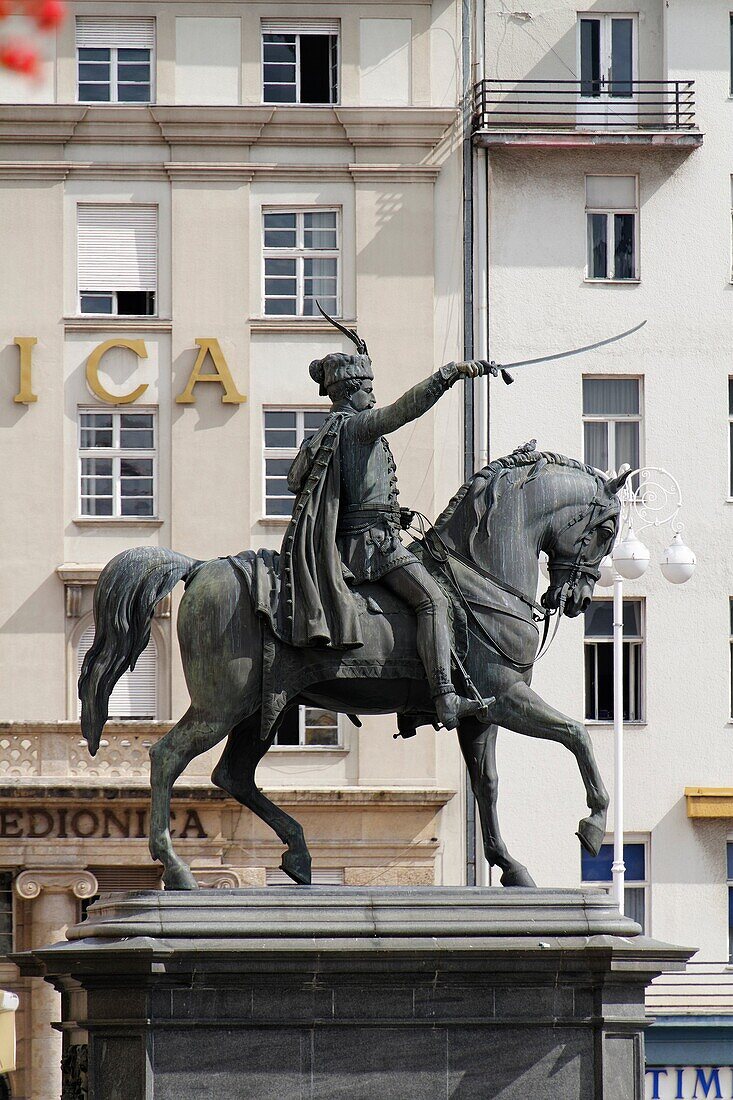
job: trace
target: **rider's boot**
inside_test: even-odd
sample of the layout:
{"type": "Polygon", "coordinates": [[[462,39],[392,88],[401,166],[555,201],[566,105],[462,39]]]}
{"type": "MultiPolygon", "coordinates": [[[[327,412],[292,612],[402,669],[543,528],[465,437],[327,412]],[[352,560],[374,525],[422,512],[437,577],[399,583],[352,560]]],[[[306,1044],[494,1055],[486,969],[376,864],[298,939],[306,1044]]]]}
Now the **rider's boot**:
{"type": "Polygon", "coordinates": [[[454,730],[463,718],[474,717],[479,721],[488,724],[490,720],[490,708],[495,701],[495,697],[490,697],[486,699],[470,699],[460,696],[454,692],[448,692],[437,696],[434,700],[435,708],[439,722],[448,730],[454,730]]]}

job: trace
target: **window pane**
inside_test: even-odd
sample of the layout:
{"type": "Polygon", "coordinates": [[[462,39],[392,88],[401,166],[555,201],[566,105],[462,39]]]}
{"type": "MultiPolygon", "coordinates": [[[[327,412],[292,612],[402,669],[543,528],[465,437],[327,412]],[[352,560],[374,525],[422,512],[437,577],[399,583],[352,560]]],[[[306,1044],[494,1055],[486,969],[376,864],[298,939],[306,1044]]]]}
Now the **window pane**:
{"type": "Polygon", "coordinates": [[[263,93],[263,101],[266,103],[296,103],[296,88],[295,84],[264,84],[263,93]]]}
{"type": "Polygon", "coordinates": [[[291,516],[294,499],[292,495],[288,498],[267,498],[266,505],[266,514],[269,516],[291,516]]]}
{"type": "Polygon", "coordinates": [[[82,426],[80,434],[80,444],[82,449],[97,448],[108,448],[113,446],[113,435],[111,426],[108,428],[87,428],[82,426]]]}
{"type": "Polygon", "coordinates": [[[113,311],[113,299],[111,295],[91,295],[83,292],[80,296],[80,305],[81,313],[86,314],[100,314],[111,315],[113,311]]]}
{"type": "Polygon", "coordinates": [[[289,458],[266,458],[266,474],[269,478],[278,476],[286,478],[293,460],[289,458]]]}
{"type": "Polygon", "coordinates": [[[637,415],[640,409],[639,380],[622,378],[583,378],[583,414],[588,415],[637,415]]]}
{"type": "Polygon", "coordinates": [[[122,428],[153,428],[154,422],[154,417],[152,413],[122,413],[120,419],[122,428]]]}
{"type": "Polygon", "coordinates": [[[593,278],[607,278],[607,218],[605,214],[588,214],[588,277],[593,278]]]}
{"type": "Polygon", "coordinates": [[[93,498],[85,497],[81,497],[81,514],[87,516],[110,516],[114,513],[112,507],[113,503],[111,497],[97,497],[93,498]]]}
{"type": "Polygon", "coordinates": [[[645,845],[642,843],[624,843],[624,862],[626,866],[626,880],[631,881],[642,882],[646,880],[645,857],[645,845]]]}
{"type": "Polygon", "coordinates": [[[603,843],[597,856],[591,856],[586,850],[581,850],[581,878],[583,882],[612,882],[613,843],[603,843]]]}
{"type": "Polygon", "coordinates": [[[585,422],[584,427],[584,458],[586,463],[599,469],[605,471],[609,469],[608,440],[609,424],[601,422],[585,422]]]}
{"type": "Polygon", "coordinates": [[[580,19],[581,81],[581,95],[587,97],[600,95],[600,20],[580,19]]]}
{"type": "MultiPolygon", "coordinates": [[[[338,305],[336,296],[319,295],[318,300],[322,308],[332,316],[336,316],[338,312],[338,305]]],[[[316,303],[316,298],[304,298],[303,309],[304,316],[318,316],[319,312],[316,303]]]]}
{"type": "Polygon", "coordinates": [[[330,57],[330,36],[324,35],[302,34],[300,38],[300,82],[301,86],[300,103],[326,104],[331,102],[330,57]]]}
{"type": "Polygon", "coordinates": [[[326,411],[320,412],[313,411],[304,413],[304,426],[306,434],[310,431],[317,431],[325,422],[329,414],[326,411]]]}
{"type": "Polygon", "coordinates": [[[81,465],[82,475],[88,477],[112,477],[112,458],[83,458],[81,465]]]}
{"type": "Polygon", "coordinates": [[[149,65],[151,56],[149,48],[118,48],[118,61],[123,62],[145,62],[149,65]]]}
{"type": "Polygon", "coordinates": [[[297,419],[297,415],[295,411],[279,410],[269,410],[264,413],[265,419],[265,428],[286,428],[295,430],[297,419]]]}
{"type": "Polygon", "coordinates": [[[276,316],[295,316],[297,309],[296,298],[288,299],[267,298],[265,302],[265,314],[276,316]]]}
{"type": "Polygon", "coordinates": [[[632,57],[633,39],[633,20],[626,18],[611,18],[611,69],[612,81],[609,87],[610,96],[631,97],[632,91],[633,61],[632,57]]]}
{"type": "Polygon", "coordinates": [[[265,272],[266,276],[272,276],[295,277],[296,273],[296,259],[265,258],[265,272]]]}
{"type": "Polygon", "coordinates": [[[83,102],[110,102],[110,83],[79,83],[79,99],[83,102]]]}
{"type": "Polygon", "coordinates": [[[108,82],[110,78],[110,68],[109,64],[101,63],[79,64],[79,80],[82,82],[108,82]]]}
{"type": "Polygon", "coordinates": [[[13,911],[13,898],[12,889],[13,873],[8,871],[2,871],[0,875],[0,955],[6,955],[13,950],[13,925],[12,921],[13,911]]]}
{"type": "Polygon", "coordinates": [[[333,746],[338,744],[338,718],[336,714],[328,711],[311,708],[305,708],[304,722],[305,726],[305,744],[312,746],[333,746]]]}
{"type": "Polygon", "coordinates": [[[598,637],[611,638],[613,633],[613,603],[609,600],[593,600],[584,614],[585,638],[598,637]]]}
{"type": "Polygon", "coordinates": [[[304,213],[304,246],[309,249],[335,249],[337,245],[336,212],[332,211],[304,213]]]}
{"type": "Polygon", "coordinates": [[[153,467],[153,463],[152,459],[142,458],[123,458],[120,463],[122,477],[143,477],[148,478],[152,476],[153,467]]]}
{"type": "Polygon", "coordinates": [[[729,960],[733,962],[733,888],[728,888],[728,900],[729,916],[728,920],[729,924],[729,960]]]}
{"type": "Polygon", "coordinates": [[[88,47],[82,47],[78,49],[79,61],[103,61],[110,62],[110,48],[88,47]]]}
{"type": "Polygon", "coordinates": [[[150,101],[150,83],[140,84],[118,83],[118,100],[121,102],[129,102],[146,103],[150,101]]]}
{"type": "Polygon", "coordinates": [[[264,64],[264,80],[266,84],[295,84],[295,79],[296,69],[294,64],[264,64]]]}
{"type": "Polygon", "coordinates": [[[638,421],[632,422],[617,421],[614,426],[615,430],[615,467],[619,470],[622,464],[628,463],[634,471],[639,467],[639,432],[640,426],[638,421]]]}
{"type": "Polygon", "coordinates": [[[273,447],[294,449],[297,445],[297,438],[295,430],[286,430],[266,429],[265,434],[265,446],[269,448],[273,447]]]}
{"type": "Polygon", "coordinates": [[[645,888],[641,887],[625,887],[624,892],[624,909],[625,915],[640,925],[643,932],[645,927],[645,888]]]}
{"type": "Polygon", "coordinates": [[[297,284],[295,279],[285,278],[267,278],[265,281],[265,294],[268,296],[288,296],[295,297],[297,290],[297,284]]]}
{"type": "Polygon", "coordinates": [[[121,514],[127,516],[133,516],[150,517],[154,515],[153,504],[152,497],[123,497],[121,504],[121,514]]]}
{"type": "Polygon", "coordinates": [[[136,430],[138,429],[122,429],[120,435],[120,446],[124,449],[152,449],[154,445],[154,438],[152,430],[148,429],[136,430]]]}
{"type": "Polygon", "coordinates": [[[636,277],[634,250],[634,228],[635,214],[614,214],[615,232],[614,275],[615,279],[632,279],[636,277]]]}
{"type": "Polygon", "coordinates": [[[733,881],[733,843],[729,842],[727,844],[727,875],[728,879],[733,881]]]}
{"type": "Polygon", "coordinates": [[[636,210],[636,176],[586,176],[586,204],[589,209],[604,210],[636,210]]]}
{"type": "Polygon", "coordinates": [[[265,63],[290,63],[295,64],[296,56],[295,35],[264,35],[264,43],[263,56],[265,63]]]}

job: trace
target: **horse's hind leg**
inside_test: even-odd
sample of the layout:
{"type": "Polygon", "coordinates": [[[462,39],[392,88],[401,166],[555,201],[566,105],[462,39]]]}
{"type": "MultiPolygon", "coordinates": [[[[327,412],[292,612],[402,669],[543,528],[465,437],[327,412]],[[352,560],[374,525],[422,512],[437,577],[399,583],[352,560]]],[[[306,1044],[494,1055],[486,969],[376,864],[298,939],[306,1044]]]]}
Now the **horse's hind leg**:
{"type": "Polygon", "coordinates": [[[508,729],[530,736],[556,741],[569,749],[575,757],[585,787],[587,804],[592,813],[579,821],[577,835],[583,847],[593,855],[597,855],[605,836],[609,798],[596,763],[590,738],[584,725],[554,709],[525,683],[516,683],[501,699],[495,715],[497,721],[508,729]]]}
{"type": "Polygon", "coordinates": [[[469,773],[474,794],[478,806],[485,853],[488,862],[502,869],[501,883],[505,886],[531,887],[536,886],[526,867],[510,856],[500,832],[497,812],[498,782],[495,751],[497,732],[496,724],[486,727],[473,720],[461,722],[459,729],[459,741],[469,773]]]}
{"type": "Polygon", "coordinates": [[[170,834],[170,804],[173,784],[190,761],[222,740],[231,729],[232,721],[217,720],[192,706],[177,724],[151,748],[151,814],[149,846],[153,859],[162,862],[164,867],[164,884],[167,889],[193,889],[198,885],[188,866],[174,851],[170,834]]]}
{"type": "Polygon", "coordinates": [[[276,805],[257,788],[254,777],[258,763],[272,743],[273,736],[266,743],[259,738],[259,715],[255,715],[240,723],[231,731],[225,750],[212,775],[213,783],[231,795],[272,828],[287,847],[282,857],[281,866],[283,871],[298,884],[307,885],[311,884],[311,858],[301,825],[276,805]]]}

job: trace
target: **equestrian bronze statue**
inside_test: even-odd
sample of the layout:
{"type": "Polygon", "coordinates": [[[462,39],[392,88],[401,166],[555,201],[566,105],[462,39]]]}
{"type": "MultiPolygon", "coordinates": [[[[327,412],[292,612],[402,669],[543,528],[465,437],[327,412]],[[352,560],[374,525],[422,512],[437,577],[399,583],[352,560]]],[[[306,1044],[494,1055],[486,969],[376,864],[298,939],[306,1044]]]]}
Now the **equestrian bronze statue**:
{"type": "Polygon", "coordinates": [[[415,515],[399,507],[395,466],[386,436],[428,411],[458,379],[501,369],[484,361],[448,364],[386,407],[375,407],[372,366],[365,346],[351,330],[343,330],[357,345],[356,355],[332,354],[310,364],[310,374],[333,403],[323,427],[302,445],[288,476],[296,501],[280,554],[263,550],[202,562],[164,548],[140,547],[115,556],[101,572],[95,591],[95,637],[81,671],[82,730],[92,755],[98,750],[113,686],[148,645],[153,608],[182,579],[186,585],[178,616],[178,634],[191,705],[183,718],[151,748],[150,854],[163,864],[166,889],[194,889],[195,878],[173,847],[169,830],[171,786],[192,759],[228,739],[211,780],[272,827],[286,846],[281,868],[298,884],[311,882],[311,859],[301,826],[258,789],[254,775],[287,710],[304,704],[350,715],[396,713],[400,734],[410,737],[421,724],[456,729],[479,808],[486,859],[501,869],[504,886],[534,886],[527,868],[507,851],[498,825],[495,747],[498,727],[564,744],[577,759],[590,813],[579,822],[577,834],[584,848],[596,855],[604,838],[608,799],[584,724],[555,711],[529,687],[539,650],[547,647],[551,616],[578,616],[590,602],[600,563],[615,540],[620,508],[617,493],[627,475],[610,478],[578,461],[526,444],[471,476],[436,519],[406,545],[404,529],[415,515]],[[538,554],[548,556],[550,584],[538,605],[538,554]]]}

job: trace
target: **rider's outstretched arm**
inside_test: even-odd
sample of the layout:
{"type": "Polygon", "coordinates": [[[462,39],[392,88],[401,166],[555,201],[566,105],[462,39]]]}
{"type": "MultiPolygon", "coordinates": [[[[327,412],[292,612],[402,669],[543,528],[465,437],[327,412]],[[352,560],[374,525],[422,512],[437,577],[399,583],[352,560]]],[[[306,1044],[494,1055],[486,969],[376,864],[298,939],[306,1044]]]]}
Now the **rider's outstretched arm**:
{"type": "Polygon", "coordinates": [[[382,436],[390,433],[418,418],[434,406],[439,399],[460,377],[469,372],[459,369],[456,363],[451,362],[410,389],[392,404],[358,413],[354,420],[353,431],[357,440],[362,443],[373,442],[382,436]]]}

